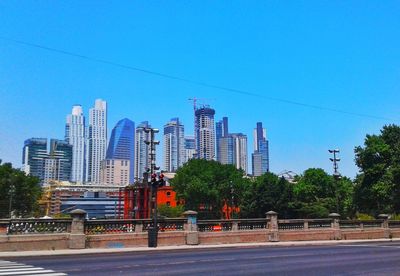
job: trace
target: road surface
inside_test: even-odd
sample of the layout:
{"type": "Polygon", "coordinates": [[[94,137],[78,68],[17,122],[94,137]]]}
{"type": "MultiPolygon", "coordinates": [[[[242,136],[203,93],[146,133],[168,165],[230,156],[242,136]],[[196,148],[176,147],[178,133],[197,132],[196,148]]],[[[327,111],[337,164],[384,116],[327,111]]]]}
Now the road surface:
{"type": "MultiPolygon", "coordinates": [[[[133,252],[102,254],[34,257],[4,258],[0,261],[8,261],[52,271],[56,273],[65,273],[69,275],[193,275],[400,275],[400,242],[382,242],[376,243],[339,244],[337,245],[317,246],[271,247],[263,246],[228,248],[198,249],[167,251],[133,252]]],[[[25,275],[23,274],[1,274],[5,272],[0,269],[0,275],[25,275]]]]}

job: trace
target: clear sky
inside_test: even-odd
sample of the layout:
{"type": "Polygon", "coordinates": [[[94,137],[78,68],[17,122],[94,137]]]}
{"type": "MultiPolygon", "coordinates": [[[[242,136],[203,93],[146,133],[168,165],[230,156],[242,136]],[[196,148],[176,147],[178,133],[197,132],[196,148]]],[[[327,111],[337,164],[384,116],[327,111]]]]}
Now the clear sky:
{"type": "Polygon", "coordinates": [[[185,125],[186,134],[193,134],[193,112],[189,97],[210,98],[208,102],[216,111],[216,120],[228,115],[231,132],[242,132],[248,135],[249,152],[253,150],[252,131],[257,121],[263,121],[270,143],[270,163],[272,172],[291,170],[299,173],[310,167],[322,167],[331,173],[332,169],[327,149],[341,148],[340,172],[352,178],[358,171],[354,163],[354,147],[362,144],[366,133],[377,133],[384,124],[399,123],[400,75],[400,1],[6,1],[0,2],[0,99],[0,158],[19,167],[21,163],[22,147],[25,139],[32,137],[63,138],[65,119],[73,104],[82,104],[86,115],[97,97],[108,101],[108,121],[110,130],[118,120],[126,117],[138,123],[147,119],[153,126],[161,128],[171,117],[179,117],[185,125]],[[248,95],[211,88],[152,75],[16,43],[2,38],[18,40],[196,81],[250,92],[258,95],[248,95]],[[269,97],[386,118],[380,119],[339,113],[271,100],[269,97]]]}

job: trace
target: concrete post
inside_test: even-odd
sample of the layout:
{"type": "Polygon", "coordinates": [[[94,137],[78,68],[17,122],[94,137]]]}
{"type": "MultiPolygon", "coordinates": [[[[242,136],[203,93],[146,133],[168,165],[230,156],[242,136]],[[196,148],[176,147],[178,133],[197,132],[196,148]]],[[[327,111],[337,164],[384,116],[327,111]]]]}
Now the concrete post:
{"type": "Polygon", "coordinates": [[[385,214],[379,214],[378,217],[379,219],[383,219],[382,226],[382,227],[384,230],[384,238],[391,239],[391,234],[389,226],[389,215],[385,214]]]}
{"type": "Polygon", "coordinates": [[[308,230],[309,228],[309,221],[308,220],[304,220],[304,224],[303,228],[304,230],[308,230]]]}
{"type": "Polygon", "coordinates": [[[185,216],[186,220],[184,227],[186,238],[186,244],[189,245],[198,245],[199,243],[199,236],[197,224],[197,212],[188,210],[182,214],[185,216]]]}
{"type": "Polygon", "coordinates": [[[268,223],[268,227],[269,231],[268,236],[268,241],[274,242],[278,242],[279,241],[279,237],[278,218],[278,213],[277,213],[273,211],[270,211],[266,213],[266,218],[269,222],[268,223]]]}
{"type": "Polygon", "coordinates": [[[232,224],[232,231],[239,231],[239,225],[238,221],[233,221],[232,224]]]}
{"type": "Polygon", "coordinates": [[[85,244],[86,238],[84,231],[84,224],[86,213],[86,211],[80,209],[76,209],[69,213],[71,214],[72,219],[71,228],[71,232],[69,238],[69,248],[72,249],[83,249],[85,248],[85,244]]]}
{"type": "Polygon", "coordinates": [[[332,220],[331,225],[331,227],[334,231],[334,240],[340,240],[342,239],[341,235],[340,224],[339,225],[340,214],[336,213],[331,213],[330,215],[329,213],[329,218],[333,219],[332,220]]]}
{"type": "Polygon", "coordinates": [[[142,233],[143,231],[143,223],[141,220],[140,222],[136,222],[135,227],[135,233],[142,233]]]}

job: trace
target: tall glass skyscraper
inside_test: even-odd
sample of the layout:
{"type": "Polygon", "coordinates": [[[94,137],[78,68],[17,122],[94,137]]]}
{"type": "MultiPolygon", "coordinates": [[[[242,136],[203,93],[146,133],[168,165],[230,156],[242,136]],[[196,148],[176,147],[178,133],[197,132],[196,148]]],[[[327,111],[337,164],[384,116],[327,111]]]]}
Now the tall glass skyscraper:
{"type": "Polygon", "coordinates": [[[178,118],[172,118],[164,127],[164,170],[171,172],[175,172],[178,168],[182,166],[185,160],[185,149],[184,130],[184,126],[180,122],[178,118]]]}
{"type": "Polygon", "coordinates": [[[247,173],[247,136],[241,133],[233,133],[219,139],[219,153],[218,155],[220,160],[218,161],[222,164],[230,164],[235,165],[236,169],[241,169],[247,173]]]}
{"type": "Polygon", "coordinates": [[[100,184],[100,179],[101,161],[105,159],[106,154],[107,142],[107,106],[106,102],[100,99],[95,100],[95,106],[89,110],[89,123],[87,135],[86,166],[86,182],[94,184],[100,184]]]}
{"type": "Polygon", "coordinates": [[[195,111],[195,130],[196,148],[196,152],[197,158],[201,159],[212,160],[216,157],[215,154],[215,135],[214,120],[215,110],[209,107],[203,106],[205,107],[200,108],[195,111]]]}
{"type": "Polygon", "coordinates": [[[148,122],[149,121],[144,121],[137,126],[136,130],[135,153],[135,161],[134,159],[135,165],[135,177],[139,180],[143,178],[143,173],[147,170],[145,169],[150,168],[151,163],[150,165],[149,151],[150,147],[145,142],[150,140],[150,134],[145,132],[143,128],[149,128],[151,127],[148,122]]]}
{"type": "Polygon", "coordinates": [[[73,146],[72,163],[72,169],[71,180],[72,182],[83,183],[85,180],[85,119],[81,105],[74,105],[71,114],[68,114],[66,120],[65,135],[65,139],[69,144],[73,146]]]}
{"type": "Polygon", "coordinates": [[[22,164],[22,170],[28,175],[36,176],[43,182],[45,177],[44,174],[45,163],[48,156],[47,147],[47,138],[32,138],[25,140],[23,149],[22,164]]]}
{"type": "Polygon", "coordinates": [[[38,177],[41,181],[42,184],[47,184],[51,181],[70,181],[72,169],[72,159],[73,151],[72,153],[73,146],[64,140],[50,139],[50,152],[47,151],[47,138],[32,138],[25,141],[23,151],[23,171],[27,174],[38,177]]]}
{"type": "Polygon", "coordinates": [[[106,155],[106,159],[116,159],[129,160],[129,183],[134,183],[134,170],[135,148],[135,126],[134,122],[126,118],[119,121],[113,129],[111,134],[109,143],[106,155]]]}
{"type": "Polygon", "coordinates": [[[269,171],[269,143],[266,136],[266,129],[262,127],[262,123],[258,121],[256,127],[254,130],[254,152],[252,155],[252,167],[254,176],[259,176],[269,171]]]}
{"type": "Polygon", "coordinates": [[[195,157],[196,150],[195,147],[195,138],[192,136],[186,136],[185,139],[185,156],[184,163],[188,162],[191,159],[195,157]]]}

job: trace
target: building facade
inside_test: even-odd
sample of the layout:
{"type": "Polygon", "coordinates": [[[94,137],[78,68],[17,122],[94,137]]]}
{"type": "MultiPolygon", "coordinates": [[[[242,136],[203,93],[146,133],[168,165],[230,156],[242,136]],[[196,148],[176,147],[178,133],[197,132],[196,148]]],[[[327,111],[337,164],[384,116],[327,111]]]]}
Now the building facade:
{"type": "Polygon", "coordinates": [[[196,157],[200,159],[212,160],[216,158],[215,153],[215,135],[214,120],[215,110],[209,107],[205,107],[200,108],[195,111],[195,128],[196,150],[196,157]]]}
{"type": "Polygon", "coordinates": [[[94,184],[100,184],[100,179],[101,161],[105,159],[106,155],[107,141],[107,102],[100,99],[95,100],[95,106],[89,110],[89,122],[87,136],[86,165],[86,182],[94,184]]]}
{"type": "Polygon", "coordinates": [[[186,135],[184,144],[185,150],[185,154],[184,163],[188,162],[189,160],[195,158],[196,154],[195,143],[195,138],[192,136],[187,136],[186,135]]]}
{"type": "Polygon", "coordinates": [[[217,122],[216,125],[216,132],[215,130],[216,138],[216,152],[217,158],[216,156],[217,161],[222,162],[220,154],[220,139],[228,136],[229,135],[228,126],[228,119],[227,117],[223,117],[223,119],[217,122]]]}
{"type": "Polygon", "coordinates": [[[180,122],[178,118],[173,118],[164,126],[164,130],[163,134],[164,140],[164,170],[168,172],[174,172],[185,163],[185,149],[184,126],[180,122]]]}
{"type": "Polygon", "coordinates": [[[25,140],[23,148],[22,161],[22,169],[27,175],[31,175],[37,177],[43,182],[45,178],[45,173],[44,169],[46,160],[48,156],[47,147],[47,138],[32,138],[25,140]]]}
{"type": "Polygon", "coordinates": [[[134,182],[130,182],[130,170],[131,166],[130,164],[130,160],[126,159],[107,159],[102,161],[101,166],[101,184],[110,185],[116,185],[120,186],[122,185],[126,186],[134,182]]]}
{"type": "Polygon", "coordinates": [[[254,130],[254,152],[252,155],[252,167],[254,176],[259,176],[269,171],[269,143],[266,136],[266,129],[262,127],[262,123],[258,121],[256,127],[254,130]]]}
{"type": "Polygon", "coordinates": [[[71,182],[83,183],[85,180],[85,130],[85,119],[82,108],[80,105],[73,106],[71,114],[68,114],[66,120],[65,135],[65,139],[69,144],[73,146],[71,182]]]}
{"type": "Polygon", "coordinates": [[[113,129],[111,134],[109,143],[106,155],[106,159],[114,159],[129,160],[129,183],[134,183],[134,179],[135,175],[134,170],[135,148],[135,126],[134,122],[126,118],[119,121],[113,129]]]}
{"type": "Polygon", "coordinates": [[[140,181],[143,177],[143,174],[147,168],[150,168],[150,158],[149,153],[150,146],[145,143],[150,140],[150,134],[144,131],[145,128],[150,128],[151,126],[147,121],[143,121],[145,122],[140,123],[136,129],[135,152],[135,161],[134,159],[135,164],[134,168],[135,174],[135,178],[140,181]]]}

